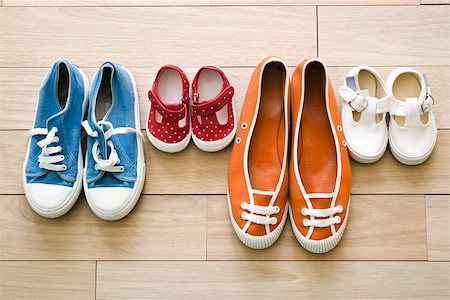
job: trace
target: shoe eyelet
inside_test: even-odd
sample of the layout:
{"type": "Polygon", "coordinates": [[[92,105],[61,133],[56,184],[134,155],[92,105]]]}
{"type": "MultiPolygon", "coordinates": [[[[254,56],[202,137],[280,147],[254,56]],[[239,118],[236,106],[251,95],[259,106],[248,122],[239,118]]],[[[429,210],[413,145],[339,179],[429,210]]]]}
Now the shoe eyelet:
{"type": "Polygon", "coordinates": [[[120,168],[120,172],[123,172],[125,168],[122,166],[120,168]]]}
{"type": "Polygon", "coordinates": [[[301,213],[303,216],[307,216],[307,210],[306,212],[307,208],[302,208],[301,213]]]}
{"type": "Polygon", "coordinates": [[[338,213],[342,213],[343,211],[343,206],[339,205],[340,206],[337,206],[339,210],[338,209],[338,213]]]}
{"type": "Polygon", "coordinates": [[[241,138],[239,137],[236,138],[236,143],[239,144],[241,143],[241,138]]]}
{"type": "Polygon", "coordinates": [[[342,127],[343,126],[339,125],[337,126],[337,130],[341,132],[342,131],[342,127]]]}
{"type": "Polygon", "coordinates": [[[280,211],[280,207],[278,206],[274,206],[276,213],[277,215],[280,211]]]}
{"type": "Polygon", "coordinates": [[[308,221],[309,220],[305,219],[303,221],[303,226],[308,227],[309,227],[308,221]]]}
{"type": "Polygon", "coordinates": [[[246,129],[248,127],[247,123],[242,123],[241,127],[242,129],[246,129]]]}
{"type": "Polygon", "coordinates": [[[342,145],[345,147],[347,147],[347,143],[344,139],[342,142],[342,145]]]}
{"type": "Polygon", "coordinates": [[[97,163],[94,167],[95,170],[99,170],[98,167],[97,163]]]}
{"type": "Polygon", "coordinates": [[[277,222],[278,221],[276,217],[272,217],[271,220],[271,225],[275,225],[277,222]]]}
{"type": "Polygon", "coordinates": [[[64,171],[67,170],[67,165],[62,165],[64,171]]]}
{"type": "Polygon", "coordinates": [[[61,159],[64,160],[65,158],[65,156],[63,155],[61,155],[61,159]]]}
{"type": "Polygon", "coordinates": [[[341,222],[341,218],[338,216],[335,217],[336,224],[339,224],[341,222]]]}

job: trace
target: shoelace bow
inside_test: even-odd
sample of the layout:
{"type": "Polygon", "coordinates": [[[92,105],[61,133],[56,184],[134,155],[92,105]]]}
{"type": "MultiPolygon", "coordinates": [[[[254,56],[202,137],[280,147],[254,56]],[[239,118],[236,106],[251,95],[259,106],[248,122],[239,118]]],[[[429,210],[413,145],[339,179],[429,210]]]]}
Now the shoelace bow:
{"type": "MultiPolygon", "coordinates": [[[[99,143],[97,139],[92,146],[92,154],[94,159],[96,163],[95,168],[102,171],[109,172],[123,172],[125,167],[116,165],[121,162],[120,161],[117,151],[115,150],[113,142],[109,139],[114,135],[121,134],[136,133],[142,138],[143,136],[141,132],[133,128],[129,127],[124,127],[114,128],[111,122],[102,120],[97,122],[101,129],[106,125],[109,129],[104,133],[104,137],[107,142],[107,146],[109,146],[111,150],[108,159],[104,159],[100,158],[99,143]]],[[[88,121],[83,121],[82,125],[88,135],[95,138],[98,137],[98,132],[93,130],[90,126],[88,121]]]]}
{"type": "Polygon", "coordinates": [[[58,146],[47,147],[51,144],[59,142],[59,138],[55,135],[58,131],[57,127],[53,127],[49,132],[47,128],[34,128],[29,131],[29,135],[30,137],[38,135],[45,135],[47,136],[36,144],[42,149],[41,153],[38,157],[39,165],[40,168],[49,170],[54,171],[63,171],[67,169],[67,166],[64,164],[57,164],[64,160],[64,155],[53,155],[62,151],[62,147],[58,145],[58,146]]]}
{"type": "Polygon", "coordinates": [[[241,217],[245,220],[254,223],[262,225],[273,225],[277,223],[277,217],[267,217],[271,215],[276,214],[281,210],[278,206],[262,206],[251,204],[244,202],[241,203],[241,208],[250,212],[251,213],[244,212],[241,217]]]}

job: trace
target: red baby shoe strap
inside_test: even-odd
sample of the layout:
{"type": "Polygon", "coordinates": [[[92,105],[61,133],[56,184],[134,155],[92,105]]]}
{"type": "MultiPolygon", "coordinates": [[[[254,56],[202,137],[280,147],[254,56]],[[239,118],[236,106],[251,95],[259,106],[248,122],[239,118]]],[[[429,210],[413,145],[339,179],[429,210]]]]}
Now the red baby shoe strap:
{"type": "Polygon", "coordinates": [[[207,116],[213,114],[214,114],[221,109],[232,102],[232,100],[234,93],[234,89],[232,86],[228,85],[222,92],[213,99],[205,101],[200,102],[194,102],[192,105],[193,115],[207,116]]]}
{"type": "Polygon", "coordinates": [[[181,106],[178,104],[164,104],[155,93],[151,90],[148,92],[148,96],[152,106],[163,118],[165,120],[179,121],[185,117],[185,110],[186,104],[182,102],[181,106]]]}

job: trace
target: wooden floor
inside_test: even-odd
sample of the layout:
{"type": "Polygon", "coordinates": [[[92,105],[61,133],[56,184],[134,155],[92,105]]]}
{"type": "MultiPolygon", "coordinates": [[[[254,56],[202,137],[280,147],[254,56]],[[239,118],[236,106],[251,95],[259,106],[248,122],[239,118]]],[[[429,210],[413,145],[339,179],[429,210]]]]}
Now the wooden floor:
{"type": "Polygon", "coordinates": [[[0,299],[299,299],[303,297],[337,299],[361,298],[450,299],[450,0],[148,0],[0,0],[0,299]],[[239,242],[230,224],[226,204],[226,184],[227,162],[232,147],[213,155],[202,152],[191,145],[183,152],[172,155],[157,151],[147,142],[145,146],[147,174],[143,195],[133,212],[120,222],[104,222],[95,217],[82,196],[68,214],[56,220],[47,220],[35,214],[25,200],[21,182],[21,173],[27,139],[26,132],[32,124],[39,87],[46,71],[57,58],[65,58],[79,65],[91,77],[102,61],[109,60],[126,65],[136,76],[141,104],[141,119],[144,124],[148,103],[146,94],[159,67],[167,63],[176,64],[186,69],[190,78],[201,65],[210,63],[222,66],[236,90],[236,101],[239,113],[252,69],[261,59],[270,54],[281,56],[291,68],[306,57],[319,55],[329,67],[335,90],[351,67],[362,64],[376,67],[385,78],[395,66],[412,66],[428,74],[436,102],[435,113],[439,130],[437,145],[431,158],[422,165],[410,168],[397,162],[388,151],[377,164],[363,165],[352,162],[353,180],[353,203],[346,234],[336,249],[324,255],[314,255],[307,252],[298,244],[288,223],[278,243],[264,251],[249,250],[239,242]]]}

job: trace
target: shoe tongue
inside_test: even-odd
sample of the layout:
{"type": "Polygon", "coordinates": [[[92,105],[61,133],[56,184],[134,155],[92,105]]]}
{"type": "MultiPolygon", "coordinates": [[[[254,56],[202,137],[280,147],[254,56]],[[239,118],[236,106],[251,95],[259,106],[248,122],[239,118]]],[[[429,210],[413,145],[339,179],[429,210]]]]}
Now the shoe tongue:
{"type": "Polygon", "coordinates": [[[332,198],[316,198],[314,199],[310,199],[312,205],[314,209],[327,209],[331,207],[332,198]]]}
{"type": "Polygon", "coordinates": [[[264,206],[268,206],[272,198],[272,196],[271,195],[267,195],[253,194],[254,198],[254,203],[255,205],[264,206]]]}

